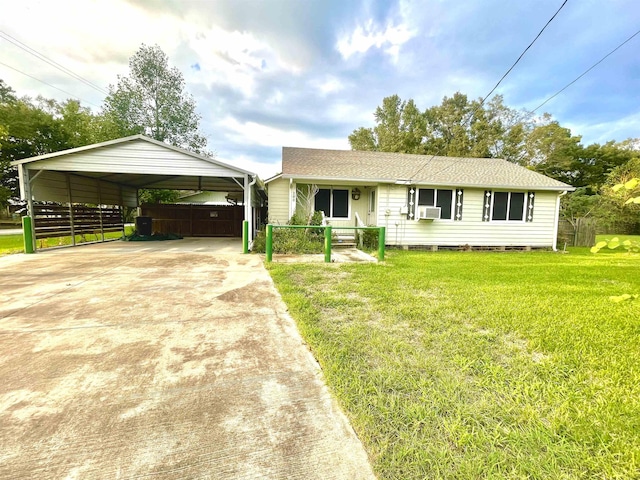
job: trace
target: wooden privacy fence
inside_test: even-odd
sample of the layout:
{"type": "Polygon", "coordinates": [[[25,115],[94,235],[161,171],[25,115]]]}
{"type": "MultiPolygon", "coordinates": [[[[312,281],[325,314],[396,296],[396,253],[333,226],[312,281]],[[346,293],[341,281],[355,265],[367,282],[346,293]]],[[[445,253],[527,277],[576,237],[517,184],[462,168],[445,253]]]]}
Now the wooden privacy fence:
{"type": "Polygon", "coordinates": [[[567,220],[560,220],[558,226],[558,246],[562,248],[566,242],[566,246],[575,246],[590,247],[595,245],[596,229],[596,220],[591,218],[579,218],[575,220],[575,224],[573,224],[567,220]]]}
{"type": "Polygon", "coordinates": [[[106,207],[102,206],[92,207],[84,205],[72,204],[67,206],[63,205],[51,205],[33,204],[33,219],[35,239],[69,236],[73,238],[77,235],[92,234],[101,234],[104,241],[104,233],[108,232],[123,231],[124,226],[120,207],[106,207]]]}
{"type": "Polygon", "coordinates": [[[146,204],[141,206],[142,216],[152,217],[152,229],[153,233],[167,234],[171,233],[189,237],[242,237],[242,223],[244,219],[244,206],[228,205],[184,204],[146,204]]]}

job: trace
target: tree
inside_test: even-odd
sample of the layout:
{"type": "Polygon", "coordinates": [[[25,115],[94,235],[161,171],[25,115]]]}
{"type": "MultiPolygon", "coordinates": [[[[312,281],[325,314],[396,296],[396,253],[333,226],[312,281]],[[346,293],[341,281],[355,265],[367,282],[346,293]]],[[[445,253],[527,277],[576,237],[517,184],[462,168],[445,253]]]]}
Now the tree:
{"type": "Polygon", "coordinates": [[[579,218],[588,218],[597,215],[600,211],[600,206],[602,202],[600,195],[594,195],[589,193],[586,188],[581,187],[570,193],[561,197],[561,204],[560,213],[563,219],[567,220],[575,229],[579,218]]]}
{"type": "Polygon", "coordinates": [[[9,197],[19,197],[18,175],[17,169],[9,165],[12,161],[57,151],[71,147],[68,142],[68,136],[61,123],[50,113],[44,110],[39,104],[43,103],[44,99],[39,99],[38,104],[33,102],[27,97],[19,99],[13,94],[13,90],[0,80],[0,132],[0,184],[4,192],[3,196],[5,205],[9,197]],[[8,198],[6,194],[7,189],[10,193],[8,198]]]}
{"type": "Polygon", "coordinates": [[[471,101],[463,93],[457,92],[451,97],[445,97],[440,105],[434,106],[422,112],[418,109],[413,100],[403,101],[396,95],[384,98],[381,106],[377,107],[374,113],[376,126],[372,128],[359,127],[349,137],[351,149],[450,156],[500,157],[516,163],[520,161],[526,133],[531,129],[530,114],[523,111],[517,111],[505,106],[501,96],[495,96],[488,104],[481,105],[479,100],[471,101]]]}
{"type": "Polygon", "coordinates": [[[103,107],[103,112],[113,131],[122,136],[143,133],[157,140],[197,152],[201,154],[206,146],[206,139],[198,133],[200,117],[195,110],[195,102],[192,96],[184,91],[185,85],[183,76],[177,68],[169,68],[167,55],[157,45],[149,47],[143,44],[129,62],[130,75],[126,77],[118,76],[117,86],[111,85],[103,107]]]}
{"type": "Polygon", "coordinates": [[[586,147],[579,149],[574,160],[573,169],[577,173],[574,178],[574,185],[579,186],[588,186],[594,191],[598,191],[602,186],[608,183],[612,185],[621,182],[615,181],[612,183],[609,177],[614,170],[627,164],[633,159],[638,157],[638,152],[632,148],[628,143],[622,143],[610,141],[602,145],[595,143],[586,147]]]}
{"type": "Polygon", "coordinates": [[[315,212],[315,197],[319,191],[318,185],[313,184],[308,184],[304,185],[297,186],[296,197],[296,204],[300,214],[305,220],[307,225],[309,225],[315,212]]]}
{"type": "Polygon", "coordinates": [[[377,124],[373,129],[360,127],[349,136],[349,142],[354,150],[363,150],[406,153],[422,153],[422,140],[425,129],[424,115],[417,109],[413,100],[402,101],[397,94],[383,99],[383,104],[375,109],[374,116],[377,124]]]}
{"type": "Polygon", "coordinates": [[[560,126],[559,122],[553,121],[550,115],[545,114],[529,134],[525,142],[523,164],[531,167],[538,172],[561,181],[572,184],[577,172],[574,171],[574,160],[580,147],[581,136],[573,136],[570,129],[560,126]]]}

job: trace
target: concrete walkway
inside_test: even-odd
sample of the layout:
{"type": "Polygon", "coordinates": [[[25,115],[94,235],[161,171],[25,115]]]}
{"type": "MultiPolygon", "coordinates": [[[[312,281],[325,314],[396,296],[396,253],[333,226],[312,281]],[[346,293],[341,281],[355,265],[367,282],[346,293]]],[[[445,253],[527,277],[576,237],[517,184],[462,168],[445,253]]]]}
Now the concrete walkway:
{"type": "Polygon", "coordinates": [[[359,479],[373,478],[364,450],[324,384],[318,366],[307,350],[258,256],[241,254],[238,241],[193,239],[163,242],[115,242],[41,252],[34,255],[0,256],[0,479],[64,478],[359,479]]]}

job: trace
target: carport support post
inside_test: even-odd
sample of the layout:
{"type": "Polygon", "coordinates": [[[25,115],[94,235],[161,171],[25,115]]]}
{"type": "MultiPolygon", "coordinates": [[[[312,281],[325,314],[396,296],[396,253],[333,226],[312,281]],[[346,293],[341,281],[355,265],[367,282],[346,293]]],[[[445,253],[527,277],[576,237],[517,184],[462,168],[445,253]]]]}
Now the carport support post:
{"type": "Polygon", "coordinates": [[[386,243],[385,234],[385,227],[380,227],[379,230],[379,234],[378,255],[378,261],[382,261],[384,260],[385,252],[385,241],[386,243]]]}
{"type": "Polygon", "coordinates": [[[271,262],[272,260],[273,246],[273,240],[272,236],[273,232],[273,226],[272,224],[268,224],[266,228],[266,244],[265,248],[266,258],[266,262],[271,262]]]}
{"type": "Polygon", "coordinates": [[[249,251],[249,224],[248,220],[244,220],[243,223],[242,237],[243,243],[243,253],[248,255],[249,251]]]}
{"type": "Polygon", "coordinates": [[[332,234],[332,225],[331,227],[330,225],[325,227],[324,235],[325,237],[325,262],[327,263],[331,263],[331,250],[332,244],[331,246],[332,234]]]}
{"type": "Polygon", "coordinates": [[[23,233],[24,249],[25,253],[30,254],[34,253],[34,245],[32,223],[32,218],[29,216],[23,216],[22,219],[23,233]]]}

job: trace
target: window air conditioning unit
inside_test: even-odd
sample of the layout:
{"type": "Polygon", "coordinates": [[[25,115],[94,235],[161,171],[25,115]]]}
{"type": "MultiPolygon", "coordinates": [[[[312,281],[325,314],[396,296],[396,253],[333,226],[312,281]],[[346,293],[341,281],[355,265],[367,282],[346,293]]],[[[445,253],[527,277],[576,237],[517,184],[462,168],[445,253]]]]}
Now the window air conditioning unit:
{"type": "Polygon", "coordinates": [[[418,206],[418,220],[432,220],[441,218],[441,207],[422,206],[418,206]]]}

